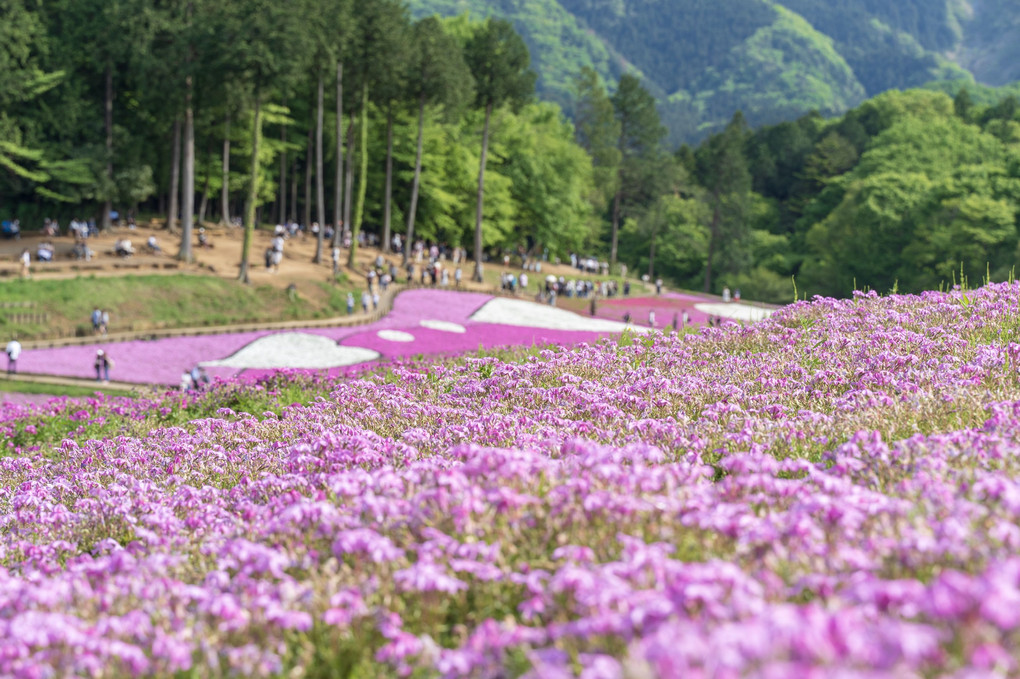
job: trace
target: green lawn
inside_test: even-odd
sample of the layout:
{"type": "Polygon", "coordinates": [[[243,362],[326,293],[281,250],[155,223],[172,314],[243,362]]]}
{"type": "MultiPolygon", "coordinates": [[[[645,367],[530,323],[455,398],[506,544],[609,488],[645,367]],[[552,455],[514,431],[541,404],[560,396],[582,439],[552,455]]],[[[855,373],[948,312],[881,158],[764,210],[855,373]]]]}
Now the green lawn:
{"type": "Polygon", "coordinates": [[[321,299],[312,301],[270,286],[250,286],[211,276],[178,274],[174,275],[130,275],[122,277],[84,277],[55,280],[16,280],[0,282],[0,337],[18,336],[21,340],[91,334],[90,314],[95,305],[110,310],[110,332],[251,322],[308,319],[340,315],[346,312],[346,291],[352,287],[345,281],[334,287],[323,282],[321,299]],[[32,306],[14,306],[26,302],[32,306]]]}
{"type": "Polygon", "coordinates": [[[0,379],[0,392],[10,393],[41,394],[53,396],[90,397],[99,392],[111,396],[133,396],[138,394],[134,391],[112,388],[108,385],[97,384],[93,386],[82,386],[54,384],[13,379],[0,379]]]}

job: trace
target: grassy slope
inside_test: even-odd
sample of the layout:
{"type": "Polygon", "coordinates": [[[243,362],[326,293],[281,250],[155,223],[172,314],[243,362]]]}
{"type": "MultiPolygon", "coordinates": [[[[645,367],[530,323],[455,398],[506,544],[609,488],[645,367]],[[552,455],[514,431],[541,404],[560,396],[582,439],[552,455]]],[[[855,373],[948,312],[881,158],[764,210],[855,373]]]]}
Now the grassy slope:
{"type": "Polygon", "coordinates": [[[13,379],[1,379],[0,384],[0,392],[8,393],[37,394],[56,397],[63,396],[78,398],[86,398],[93,397],[98,391],[108,396],[134,396],[135,392],[112,388],[108,385],[82,386],[45,383],[13,379]]]}
{"type": "Polygon", "coordinates": [[[299,297],[292,299],[285,291],[266,286],[253,287],[214,277],[181,274],[172,276],[133,276],[102,278],[93,277],[55,280],[12,281],[0,283],[0,298],[7,302],[26,301],[36,303],[30,311],[48,314],[46,323],[12,322],[9,315],[14,309],[0,309],[0,334],[16,333],[23,339],[73,335],[77,332],[91,332],[89,317],[94,305],[111,310],[111,332],[169,327],[216,325],[231,323],[311,318],[340,313],[345,309],[346,286],[331,289],[326,305],[313,304],[299,297]]]}

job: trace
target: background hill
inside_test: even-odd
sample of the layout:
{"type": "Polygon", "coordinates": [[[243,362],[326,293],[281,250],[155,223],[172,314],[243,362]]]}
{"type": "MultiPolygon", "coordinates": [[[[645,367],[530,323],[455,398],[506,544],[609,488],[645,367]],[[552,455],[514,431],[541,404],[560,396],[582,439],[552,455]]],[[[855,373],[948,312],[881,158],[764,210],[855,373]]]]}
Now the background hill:
{"type": "Polygon", "coordinates": [[[511,19],[528,42],[539,76],[539,93],[570,110],[572,77],[587,64],[611,82],[629,68],[638,71],[657,100],[672,143],[696,140],[722,128],[736,109],[742,110],[751,125],[787,120],[814,109],[826,115],[840,113],[883,90],[912,88],[934,80],[965,80],[996,86],[1020,79],[1020,5],[1010,0],[896,0],[779,0],[410,0],[411,10],[418,16],[435,13],[447,16],[467,11],[476,16],[496,15],[511,19]]]}

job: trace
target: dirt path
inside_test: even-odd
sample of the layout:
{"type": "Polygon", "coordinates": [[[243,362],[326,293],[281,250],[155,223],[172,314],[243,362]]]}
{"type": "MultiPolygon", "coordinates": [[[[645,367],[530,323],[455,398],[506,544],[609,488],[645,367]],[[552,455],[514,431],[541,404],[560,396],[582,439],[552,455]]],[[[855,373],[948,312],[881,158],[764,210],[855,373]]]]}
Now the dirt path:
{"type": "MultiPolygon", "coordinates": [[[[176,260],[180,237],[161,227],[140,226],[135,229],[117,227],[88,240],[88,245],[97,255],[89,262],[79,262],[70,257],[73,239],[66,235],[52,239],[56,252],[54,264],[36,263],[35,256],[37,246],[44,238],[37,233],[26,233],[18,240],[0,240],[0,279],[16,277],[21,273],[17,258],[26,247],[32,255],[31,275],[35,278],[73,278],[83,274],[101,276],[120,276],[136,273],[176,273],[185,271],[233,280],[238,277],[243,232],[241,228],[208,224],[204,227],[212,248],[203,248],[194,243],[194,264],[186,265],[176,260]],[[125,259],[115,256],[113,252],[115,242],[122,238],[130,239],[137,255],[125,259]],[[163,251],[157,255],[148,254],[145,244],[149,236],[155,236],[163,251]]],[[[255,232],[250,255],[249,279],[253,285],[269,285],[283,289],[293,284],[301,296],[308,299],[320,301],[326,296],[319,283],[332,281],[331,247],[325,242],[320,265],[313,262],[317,242],[313,237],[300,235],[287,239],[279,273],[268,272],[264,267],[263,254],[273,235],[264,229],[255,232]]],[[[365,275],[380,253],[379,248],[359,246],[356,265],[353,269],[346,266],[348,253],[345,248],[341,254],[341,268],[354,286],[359,287],[365,283],[365,275]]],[[[549,273],[571,277],[578,273],[568,266],[545,263],[542,276],[549,273]]],[[[491,292],[494,286],[469,282],[470,270],[465,266],[463,288],[491,292]]],[[[400,255],[383,255],[387,266],[394,262],[404,276],[400,255]]],[[[496,271],[500,266],[489,264],[496,271]]]]}
{"type": "MultiPolygon", "coordinates": [[[[42,236],[35,232],[24,234],[20,240],[0,240],[0,279],[16,277],[21,273],[17,258],[26,247],[32,255],[32,276],[36,278],[73,278],[81,275],[118,276],[141,273],[190,273],[211,275],[230,280],[238,278],[243,232],[242,228],[205,224],[205,228],[212,248],[202,248],[197,245],[197,236],[193,249],[195,264],[186,265],[176,260],[180,237],[161,227],[143,226],[133,229],[118,227],[88,240],[88,245],[97,255],[89,262],[79,262],[70,257],[74,239],[66,235],[51,239],[55,247],[55,261],[51,264],[35,262],[35,253],[42,236]],[[120,238],[130,239],[137,253],[134,257],[123,259],[113,254],[114,244],[120,238]],[[163,251],[157,255],[148,254],[144,244],[150,236],[155,236],[163,251]]],[[[257,230],[251,248],[249,274],[252,285],[270,285],[284,290],[292,284],[300,296],[318,305],[324,304],[326,293],[319,283],[332,281],[331,248],[324,242],[322,264],[313,264],[316,242],[311,236],[299,235],[286,241],[279,273],[267,272],[262,255],[271,242],[272,234],[265,230],[257,230]]],[[[353,269],[346,266],[348,252],[345,248],[341,254],[342,269],[353,286],[360,287],[365,283],[365,275],[380,253],[378,248],[359,246],[356,265],[353,269]]],[[[546,262],[539,277],[551,274],[571,278],[579,275],[567,264],[558,265],[546,262]]],[[[470,282],[470,263],[464,269],[463,287],[469,290],[493,292],[494,286],[470,282]]],[[[400,270],[400,278],[403,274],[400,255],[383,255],[387,267],[392,261],[400,270]]],[[[636,295],[643,288],[653,290],[639,281],[633,281],[636,295]]],[[[501,265],[491,262],[486,268],[499,271],[501,265]]]]}

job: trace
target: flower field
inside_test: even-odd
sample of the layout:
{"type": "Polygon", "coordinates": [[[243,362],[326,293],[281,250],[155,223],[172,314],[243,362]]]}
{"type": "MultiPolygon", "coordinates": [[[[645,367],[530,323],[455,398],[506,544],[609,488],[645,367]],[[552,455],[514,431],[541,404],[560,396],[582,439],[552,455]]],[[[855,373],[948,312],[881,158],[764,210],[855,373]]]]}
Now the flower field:
{"type": "MultiPolygon", "coordinates": [[[[729,326],[686,335],[632,335],[505,357],[399,361],[353,380],[297,373],[222,384],[202,395],[171,394],[152,400],[101,399],[14,406],[0,411],[8,453],[0,465],[0,675],[21,677],[80,676],[583,677],[587,679],[666,677],[1016,677],[1020,666],[1020,284],[998,284],[974,291],[800,302],[751,327],[729,326]]],[[[453,339],[468,334],[424,328],[453,339]]]]}
{"type": "Polygon", "coordinates": [[[710,316],[741,322],[751,322],[760,320],[771,314],[771,309],[738,302],[709,302],[705,298],[683,293],[665,292],[658,296],[623,297],[600,299],[598,303],[597,317],[618,320],[622,320],[625,314],[630,314],[633,323],[648,324],[649,312],[654,311],[656,318],[656,327],[661,328],[672,325],[675,315],[680,325],[683,310],[688,312],[691,324],[700,325],[707,323],[710,316]]]}
{"type": "Polygon", "coordinates": [[[210,375],[225,378],[246,374],[261,374],[266,370],[291,368],[328,371],[335,376],[348,373],[350,367],[377,361],[420,355],[452,354],[484,348],[555,343],[564,345],[596,340],[601,336],[622,332],[623,323],[587,318],[562,310],[521,300],[506,300],[483,294],[423,289],[403,292],[396,298],[392,312],[370,325],[307,329],[290,332],[257,331],[71,346],[25,351],[18,365],[22,372],[82,378],[94,377],[93,362],[97,348],[105,350],[116,362],[110,376],[117,381],[171,386],[179,384],[181,374],[198,364],[206,365],[210,375]]]}

